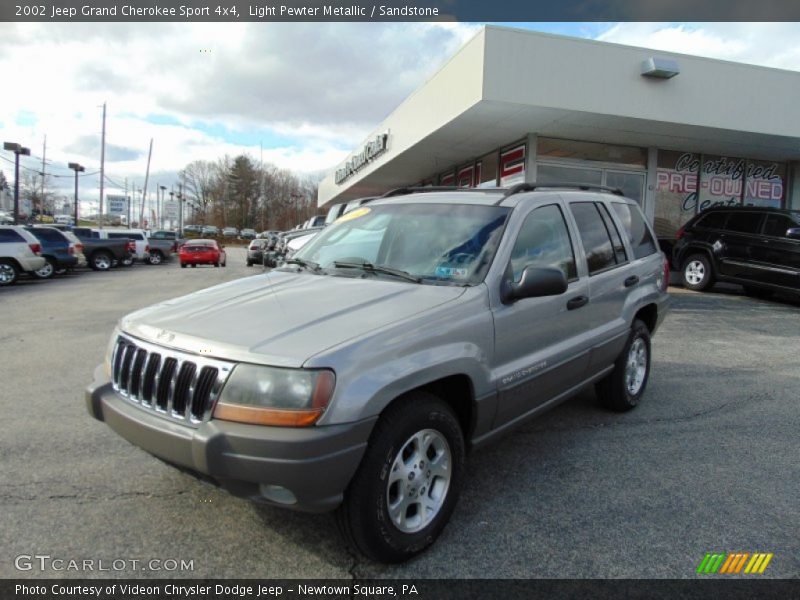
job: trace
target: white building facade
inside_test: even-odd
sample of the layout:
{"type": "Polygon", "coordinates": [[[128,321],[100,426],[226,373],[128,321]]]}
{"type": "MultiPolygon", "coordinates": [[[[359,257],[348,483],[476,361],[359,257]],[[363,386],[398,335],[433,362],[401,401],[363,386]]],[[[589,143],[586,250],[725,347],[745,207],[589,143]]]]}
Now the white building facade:
{"type": "Polygon", "coordinates": [[[618,187],[641,204],[662,240],[671,240],[681,225],[699,211],[716,204],[769,206],[800,209],[800,73],[514,29],[488,26],[462,47],[443,67],[390,114],[342,164],[338,165],[320,184],[318,202],[321,207],[410,185],[506,186],[521,182],[574,182],[618,187]]]}

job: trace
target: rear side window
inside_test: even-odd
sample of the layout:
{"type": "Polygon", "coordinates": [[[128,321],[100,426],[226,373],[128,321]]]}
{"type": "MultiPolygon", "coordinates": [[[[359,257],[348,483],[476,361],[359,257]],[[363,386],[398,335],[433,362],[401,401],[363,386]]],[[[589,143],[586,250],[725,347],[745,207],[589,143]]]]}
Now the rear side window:
{"type": "Polygon", "coordinates": [[[19,233],[12,229],[0,229],[0,243],[18,243],[26,241],[19,233]]]}
{"type": "Polygon", "coordinates": [[[610,215],[606,206],[602,204],[597,205],[613,243],[615,257],[618,263],[622,263],[627,261],[627,254],[618,229],[610,215]]]}
{"type": "Polygon", "coordinates": [[[785,237],[788,229],[793,228],[800,227],[800,225],[785,215],[777,214],[771,214],[767,216],[764,228],[764,234],[769,236],[780,237],[785,237]]]}
{"type": "Polygon", "coordinates": [[[586,256],[590,275],[615,266],[617,262],[609,232],[595,203],[585,202],[581,203],[572,203],[570,207],[576,221],[586,256]]]}
{"type": "Polygon", "coordinates": [[[45,241],[56,242],[56,243],[61,242],[61,243],[65,242],[65,238],[57,230],[45,228],[35,228],[30,230],[35,236],[41,240],[45,241]]]}
{"type": "Polygon", "coordinates": [[[619,202],[612,202],[612,206],[622,224],[624,230],[632,247],[635,259],[641,258],[652,254],[658,252],[658,247],[649,228],[646,223],[640,209],[637,206],[619,202]]]}
{"type": "Polygon", "coordinates": [[[729,213],[725,212],[716,211],[707,214],[699,219],[695,225],[695,227],[707,229],[724,229],[726,219],[729,213]]]}
{"type": "Polygon", "coordinates": [[[726,230],[735,232],[755,234],[759,231],[762,214],[751,212],[732,212],[727,219],[726,230]]]}

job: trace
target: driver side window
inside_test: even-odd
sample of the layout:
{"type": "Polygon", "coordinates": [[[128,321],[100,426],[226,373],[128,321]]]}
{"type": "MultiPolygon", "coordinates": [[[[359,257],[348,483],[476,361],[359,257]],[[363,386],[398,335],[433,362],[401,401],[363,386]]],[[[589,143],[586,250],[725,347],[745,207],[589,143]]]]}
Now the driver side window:
{"type": "Polygon", "coordinates": [[[527,216],[520,230],[511,255],[511,264],[514,282],[519,282],[524,269],[529,266],[537,268],[557,268],[563,271],[568,281],[577,280],[577,269],[572,245],[562,211],[559,206],[554,204],[541,207],[534,210],[527,216]]]}

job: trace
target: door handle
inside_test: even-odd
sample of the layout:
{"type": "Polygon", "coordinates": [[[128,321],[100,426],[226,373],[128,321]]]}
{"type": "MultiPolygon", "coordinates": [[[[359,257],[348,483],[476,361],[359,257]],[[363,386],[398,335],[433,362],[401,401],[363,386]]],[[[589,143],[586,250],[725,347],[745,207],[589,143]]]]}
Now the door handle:
{"type": "Polygon", "coordinates": [[[624,280],[624,286],[626,287],[630,287],[639,283],[639,277],[635,275],[633,275],[624,280]]]}
{"type": "Polygon", "coordinates": [[[586,305],[589,301],[589,297],[582,295],[571,299],[567,303],[567,310],[573,310],[579,308],[586,305]]]}

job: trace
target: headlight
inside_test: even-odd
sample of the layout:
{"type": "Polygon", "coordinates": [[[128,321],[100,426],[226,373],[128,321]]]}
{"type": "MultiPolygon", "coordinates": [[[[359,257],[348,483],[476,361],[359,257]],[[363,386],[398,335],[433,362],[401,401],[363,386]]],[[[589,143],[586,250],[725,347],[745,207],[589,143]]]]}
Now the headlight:
{"type": "Polygon", "coordinates": [[[332,396],[335,384],[335,374],[330,370],[316,370],[288,369],[242,364],[235,367],[223,389],[213,415],[216,419],[263,425],[292,426],[308,426],[316,422],[323,413],[332,396]]]}

